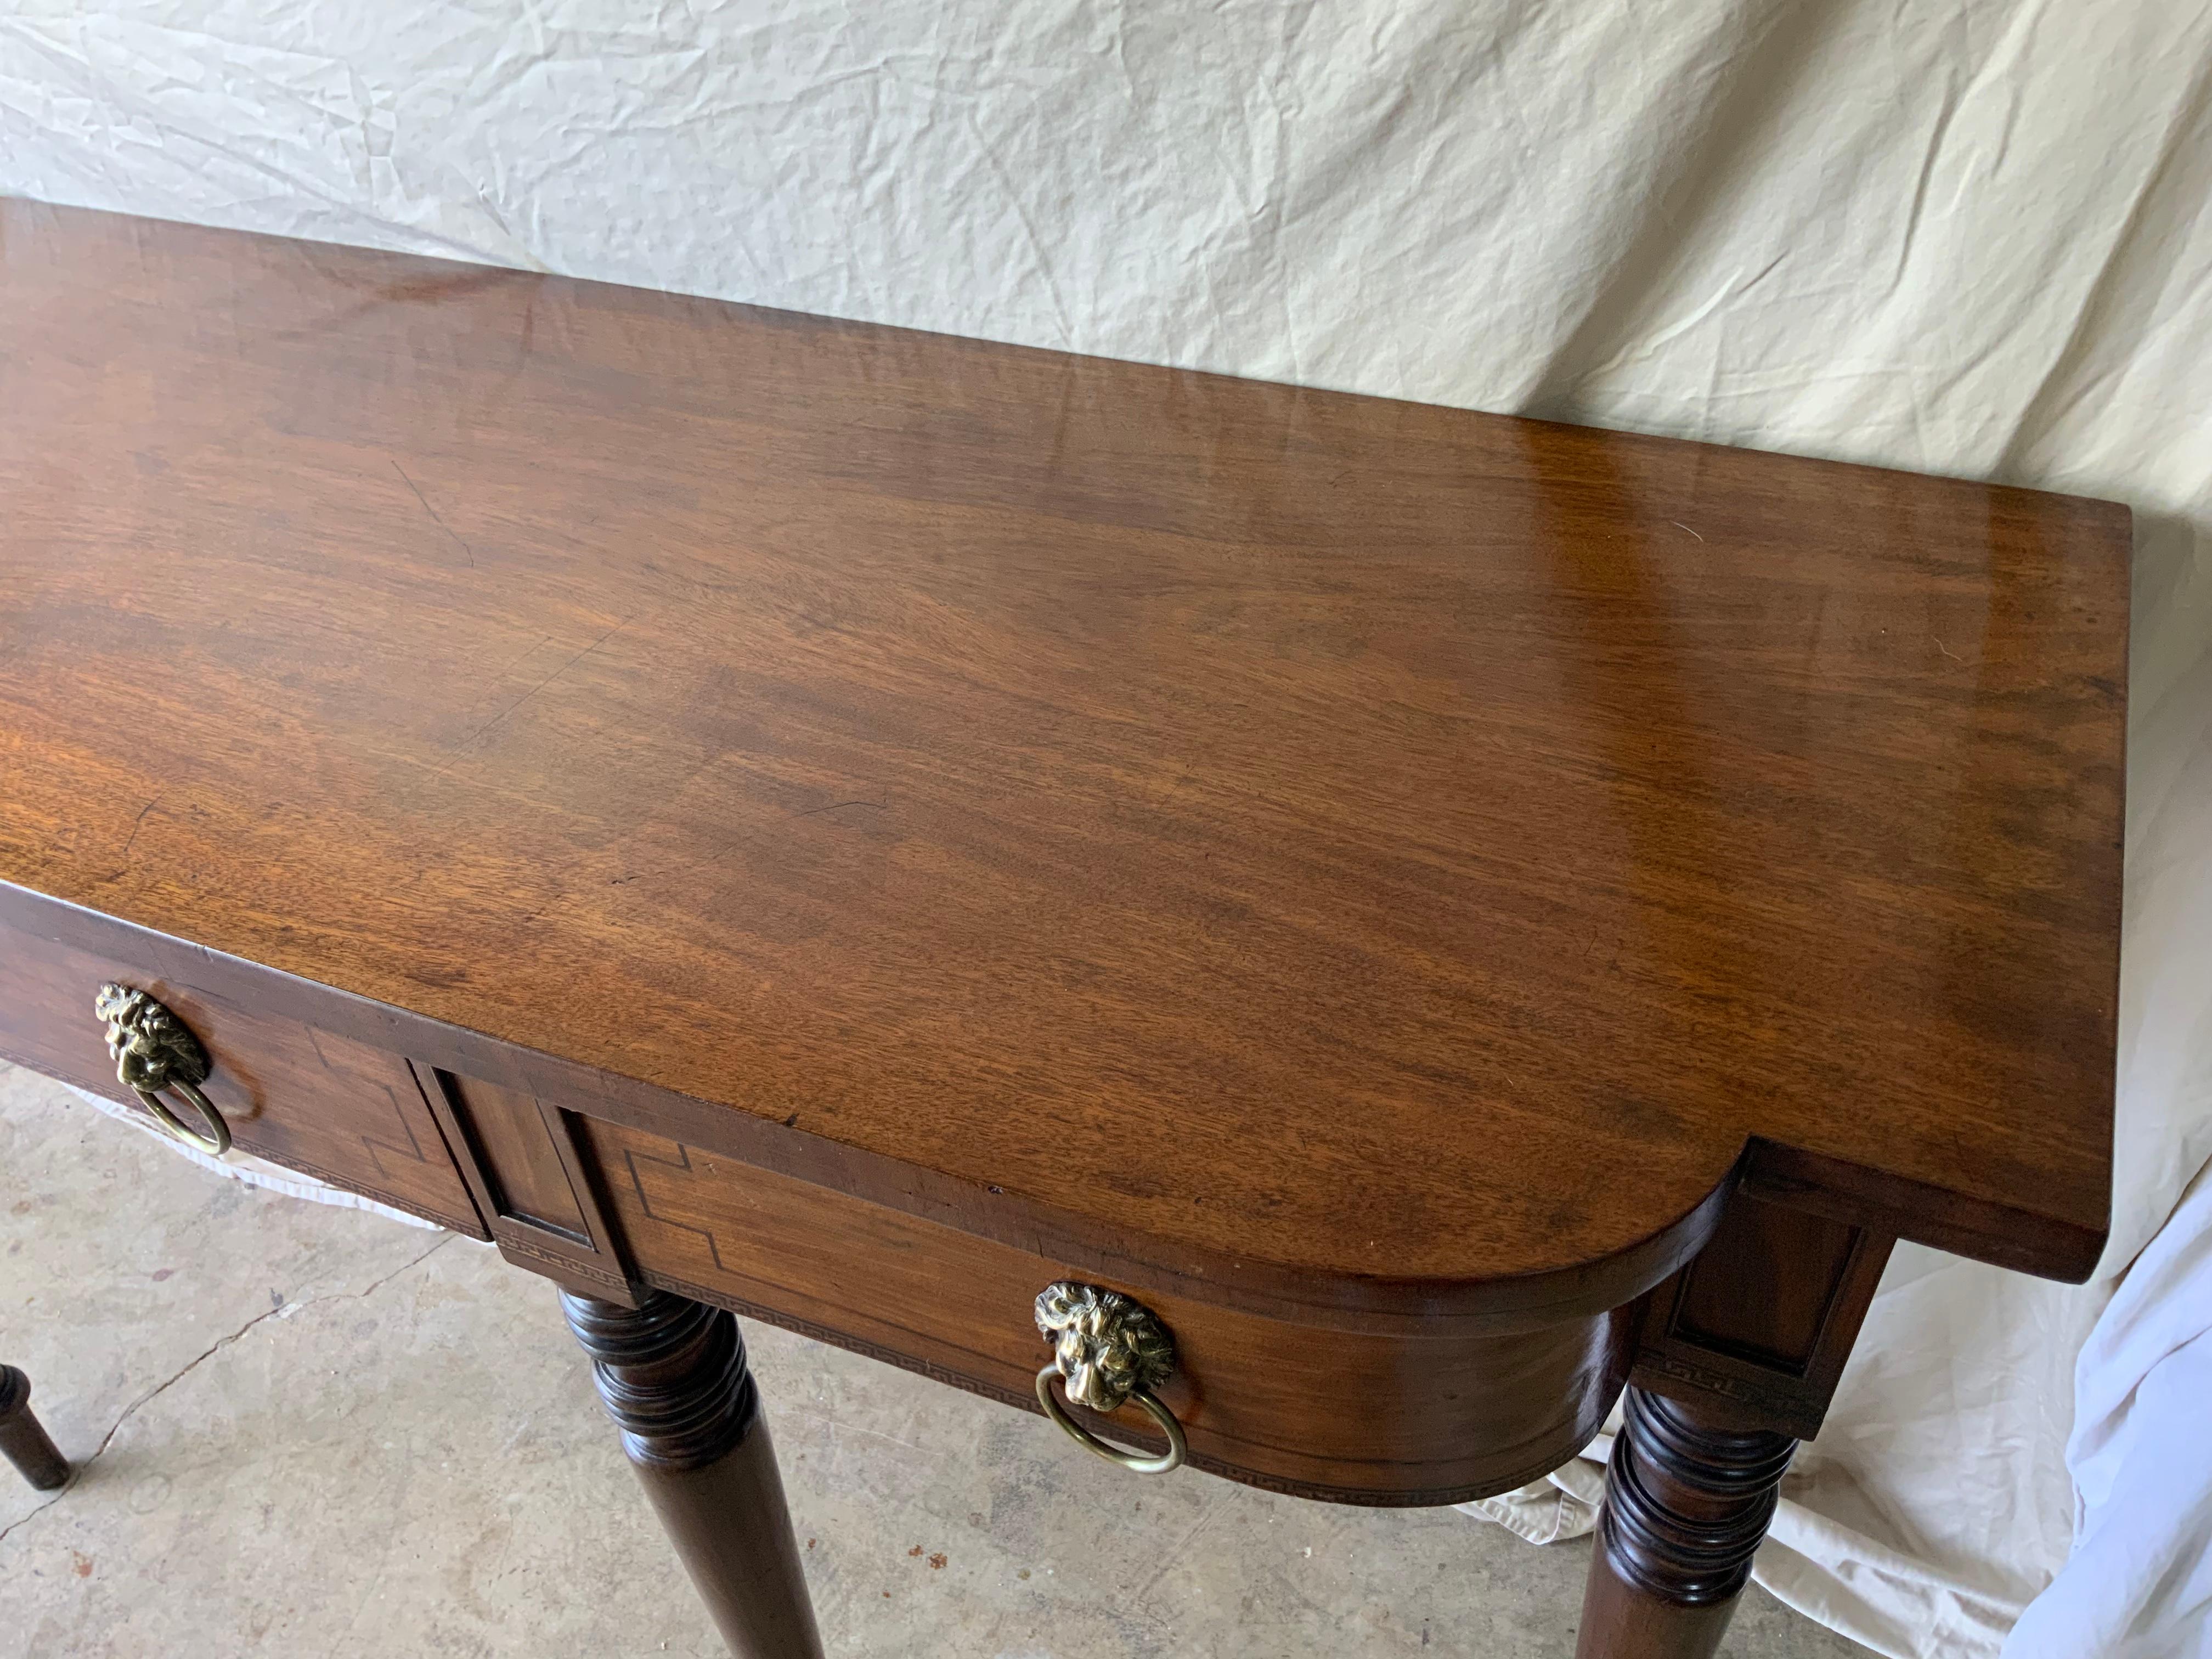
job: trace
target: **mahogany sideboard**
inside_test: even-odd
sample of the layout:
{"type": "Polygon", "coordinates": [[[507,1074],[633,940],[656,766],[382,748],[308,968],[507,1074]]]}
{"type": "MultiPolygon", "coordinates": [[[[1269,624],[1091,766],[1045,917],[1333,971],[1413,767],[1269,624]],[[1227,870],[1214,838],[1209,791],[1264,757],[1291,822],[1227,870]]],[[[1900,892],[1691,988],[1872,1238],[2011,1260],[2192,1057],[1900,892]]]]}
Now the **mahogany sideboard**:
{"type": "Polygon", "coordinates": [[[1176,1462],[1311,1499],[1440,1504],[1516,1486],[1571,1458],[1629,1390],[1578,1641],[1584,1657],[1712,1652],[1796,1441],[1815,1433],[1894,1239],[2060,1279],[2086,1276],[2105,1239],[2110,1180],[2130,520],[2100,502],[980,343],[560,278],[10,202],[0,205],[0,1053],[481,1239],[556,1284],[629,1453],[732,1648],[752,1659],[821,1651],[734,1314],[773,1322],[1056,1419],[1139,1482],[1176,1462]]]}

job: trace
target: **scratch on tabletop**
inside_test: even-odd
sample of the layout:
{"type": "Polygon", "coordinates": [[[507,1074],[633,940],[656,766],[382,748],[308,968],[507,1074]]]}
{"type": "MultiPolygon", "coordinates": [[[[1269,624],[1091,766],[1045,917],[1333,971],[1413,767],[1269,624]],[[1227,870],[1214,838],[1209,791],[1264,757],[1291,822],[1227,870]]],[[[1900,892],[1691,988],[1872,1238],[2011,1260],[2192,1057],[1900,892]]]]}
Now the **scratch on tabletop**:
{"type": "Polygon", "coordinates": [[[130,854],[146,817],[167,792],[164,785],[140,810],[134,820],[132,827],[122,852],[122,858],[126,868],[130,854]]]}
{"type": "Polygon", "coordinates": [[[464,551],[472,568],[477,568],[472,550],[442,519],[428,501],[421,489],[395,459],[392,463],[395,471],[410,489],[433,521],[464,551]]]}

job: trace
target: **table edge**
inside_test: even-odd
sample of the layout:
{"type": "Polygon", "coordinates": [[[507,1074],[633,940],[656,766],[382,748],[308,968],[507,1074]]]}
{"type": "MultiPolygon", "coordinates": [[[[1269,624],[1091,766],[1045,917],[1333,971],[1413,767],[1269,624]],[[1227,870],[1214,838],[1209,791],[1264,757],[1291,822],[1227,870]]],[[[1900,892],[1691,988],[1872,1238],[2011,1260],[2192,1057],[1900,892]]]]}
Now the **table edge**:
{"type": "Polygon", "coordinates": [[[485,1034],[217,950],[0,878],[0,920],[58,944],[145,963],[209,992],[415,1060],[528,1089],[567,1107],[1044,1256],[1106,1278],[1265,1316],[1339,1328],[1413,1334],[1533,1328],[1630,1303],[1698,1254],[1738,1186],[1772,1201],[2034,1275],[2078,1282],[2088,1276],[2103,1249],[2106,1231],[1961,1194],[1753,1136],[1701,1200],[1618,1251],[1541,1272],[1500,1278],[1419,1279],[1358,1274],[1225,1255],[1207,1247],[1144,1233],[787,1125],[784,1121],[485,1034]]]}

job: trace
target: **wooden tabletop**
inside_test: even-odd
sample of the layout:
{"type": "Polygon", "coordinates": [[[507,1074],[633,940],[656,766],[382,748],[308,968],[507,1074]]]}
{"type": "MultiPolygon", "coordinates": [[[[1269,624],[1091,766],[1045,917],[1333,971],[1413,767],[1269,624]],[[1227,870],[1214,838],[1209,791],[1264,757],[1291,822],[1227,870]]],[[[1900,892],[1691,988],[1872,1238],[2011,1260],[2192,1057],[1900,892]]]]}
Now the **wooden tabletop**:
{"type": "Polygon", "coordinates": [[[932,1171],[1012,1214],[1121,1231],[1152,1260],[1260,1265],[1320,1288],[1426,1304],[1614,1259],[1681,1224],[1752,1146],[1770,1177],[1931,1242],[2053,1275],[2086,1273],[2104,1237],[2112,1121],[2129,519],[2111,504],[946,338],[568,280],[12,203],[0,213],[0,878],[260,963],[932,1171]]]}

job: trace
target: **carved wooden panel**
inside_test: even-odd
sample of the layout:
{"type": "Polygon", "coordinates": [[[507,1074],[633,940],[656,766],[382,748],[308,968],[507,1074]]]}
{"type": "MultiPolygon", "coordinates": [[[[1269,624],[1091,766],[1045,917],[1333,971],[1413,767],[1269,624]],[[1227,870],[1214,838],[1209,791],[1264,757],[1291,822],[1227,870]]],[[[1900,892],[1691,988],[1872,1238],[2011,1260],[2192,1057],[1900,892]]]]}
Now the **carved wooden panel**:
{"type": "Polygon", "coordinates": [[[1670,1396],[1731,1407],[1747,1421],[1808,1439],[1819,1428],[1893,1243],[1888,1237],[1766,1200],[1740,1189],[1734,1194],[1715,1233],[1698,1256],[1656,1290],[1650,1297],[1633,1375],[1637,1385],[1670,1396]]]}
{"type": "Polygon", "coordinates": [[[0,923],[0,1054],[127,1104],[136,1103],[118,1081],[91,1004],[99,985],[110,979],[149,991],[191,1027],[214,1063],[204,1090],[226,1118],[240,1148],[482,1238],[488,1235],[405,1060],[294,1019],[258,1012],[205,992],[155,963],[119,961],[0,923]]]}
{"type": "Polygon", "coordinates": [[[525,1091],[420,1065],[416,1073],[452,1144],[495,1243],[511,1261],[548,1275],[586,1295],[635,1305],[637,1290],[617,1237],[605,1215],[592,1173],[580,1152],[571,1115],[525,1091]]]}
{"type": "Polygon", "coordinates": [[[465,1119],[477,1148],[486,1155],[484,1172],[492,1184],[491,1198],[495,1214],[520,1218],[589,1243],[589,1229],[573,1182],[537,1098],[525,1092],[447,1073],[443,1075],[448,1099],[465,1119]]]}

